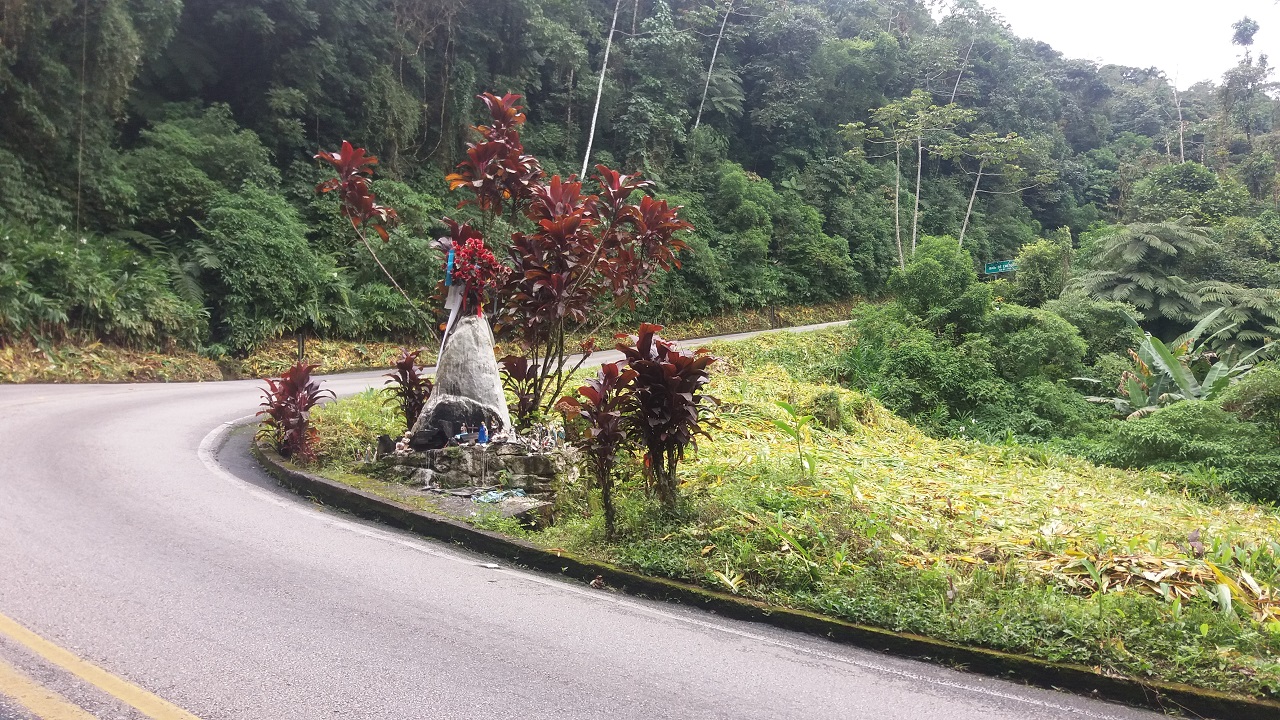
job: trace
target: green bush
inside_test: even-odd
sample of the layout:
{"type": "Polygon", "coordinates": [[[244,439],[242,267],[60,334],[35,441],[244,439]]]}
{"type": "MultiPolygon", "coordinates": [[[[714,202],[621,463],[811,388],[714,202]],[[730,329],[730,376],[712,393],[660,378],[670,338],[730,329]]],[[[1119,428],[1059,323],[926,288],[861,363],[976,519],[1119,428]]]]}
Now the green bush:
{"type": "Polygon", "coordinates": [[[1095,462],[1126,468],[1146,467],[1198,475],[1208,472],[1221,479],[1224,488],[1261,501],[1280,502],[1280,444],[1262,425],[1242,420],[1213,402],[1187,400],[1176,403],[1140,419],[1107,422],[1093,438],[1076,446],[1076,450],[1095,462]]]}
{"type": "Polygon", "coordinates": [[[946,308],[958,298],[976,279],[972,258],[952,237],[923,237],[920,242],[916,252],[903,270],[895,273],[890,282],[890,287],[899,303],[909,311],[922,317],[939,308],[946,308]]]}
{"type": "Polygon", "coordinates": [[[771,182],[748,172],[736,163],[724,162],[716,168],[710,193],[705,201],[707,214],[701,222],[692,214],[697,231],[726,263],[725,269],[738,297],[732,299],[737,307],[762,307],[781,302],[817,302],[850,296],[858,285],[847,242],[823,233],[823,219],[818,211],[793,195],[777,191],[771,182]]]}
{"type": "Polygon", "coordinates": [[[895,302],[880,306],[866,308],[856,317],[859,339],[857,349],[845,358],[849,364],[848,375],[878,398],[889,408],[908,417],[936,414],[936,420],[943,420],[956,412],[965,412],[976,406],[1008,400],[1012,390],[997,374],[991,359],[993,349],[990,341],[979,335],[969,335],[958,345],[923,326],[923,322],[895,302]]]}
{"type": "Polygon", "coordinates": [[[1002,303],[1013,298],[1017,294],[1017,289],[1016,285],[1005,277],[998,277],[983,284],[990,288],[992,294],[993,302],[1002,303]]]}
{"type": "Polygon", "coordinates": [[[121,240],[45,226],[26,228],[0,226],[0,337],[18,337],[24,335],[46,338],[100,339],[127,346],[153,348],[173,344],[196,348],[207,328],[207,313],[196,304],[181,298],[174,290],[168,269],[121,240]]]}
{"type": "Polygon", "coordinates": [[[1011,434],[1029,439],[1044,440],[1085,432],[1099,422],[1105,422],[1110,413],[1108,409],[1088,401],[1078,392],[1061,382],[1054,382],[1036,377],[1013,385],[1010,398],[1001,404],[984,406],[975,410],[972,417],[973,429],[966,430],[966,434],[987,441],[1005,440],[1011,434]]]}
{"type": "Polygon", "coordinates": [[[979,283],[971,255],[951,237],[925,237],[921,241],[914,255],[905,268],[894,273],[889,284],[898,302],[909,312],[922,318],[928,326],[937,329],[950,328],[959,333],[971,332],[978,329],[990,308],[993,295],[989,286],[979,283]]]}
{"type": "MultiPolygon", "coordinates": [[[[368,237],[381,261],[411,297],[421,302],[429,300],[442,273],[443,258],[432,246],[434,239],[444,234],[440,218],[449,214],[440,198],[429,192],[420,192],[406,183],[379,177],[370,184],[381,204],[397,209],[399,223],[391,229],[390,239],[384,242],[371,232],[368,237]]],[[[294,204],[302,207],[302,219],[309,229],[309,239],[317,251],[340,258],[339,264],[350,269],[353,287],[374,283],[390,286],[385,276],[351,228],[350,221],[341,215],[340,205],[332,195],[314,193],[315,184],[328,176],[326,171],[308,165],[291,171],[290,187],[301,188],[294,204]]]]}
{"type": "Polygon", "coordinates": [[[984,334],[991,338],[993,346],[993,361],[1000,376],[1014,382],[1036,377],[1052,380],[1063,380],[1079,375],[1083,368],[1083,359],[1087,350],[1086,344],[1075,327],[1059,316],[1047,311],[1010,304],[1004,304],[989,314],[984,334]]]}
{"type": "MultiPolygon", "coordinates": [[[[1063,383],[1083,372],[1086,346],[1075,327],[1051,312],[1009,304],[1002,305],[989,312],[980,330],[957,337],[947,331],[939,333],[896,301],[876,307],[863,307],[855,317],[859,345],[842,355],[843,375],[881,400],[887,407],[937,432],[994,439],[1008,433],[1043,438],[1078,432],[1090,422],[1107,416],[1063,383]]],[[[976,286],[951,299],[952,307],[976,286]]],[[[942,266],[926,259],[924,266],[942,266]]]]}
{"type": "Polygon", "coordinates": [[[1143,337],[1142,331],[1133,325],[1128,318],[1138,316],[1137,310],[1123,303],[1111,301],[1094,299],[1079,291],[1072,291],[1064,294],[1058,299],[1045,303],[1044,309],[1064,319],[1078,329],[1087,345],[1086,362],[1095,362],[1099,357],[1109,354],[1127,355],[1128,350],[1137,346],[1143,337]]]}
{"type": "Polygon", "coordinates": [[[39,169],[32,166],[30,161],[0,145],[0,217],[20,223],[34,225],[44,222],[73,222],[75,209],[67,203],[66,199],[51,192],[38,181],[41,176],[39,169]]]}
{"type": "Polygon", "coordinates": [[[1065,244],[1059,241],[1042,240],[1023,246],[1016,259],[1018,267],[1015,276],[1016,287],[1012,297],[1016,302],[1032,307],[1040,307],[1046,302],[1060,297],[1066,283],[1067,269],[1071,251],[1069,235],[1065,244]]]}
{"type": "Polygon", "coordinates": [[[354,289],[349,296],[350,303],[349,312],[343,312],[338,316],[337,329],[340,335],[357,339],[396,338],[405,339],[420,335],[426,324],[425,317],[416,306],[410,305],[400,293],[386,283],[370,282],[354,289]]]}
{"type": "Polygon", "coordinates": [[[1115,353],[1099,355],[1087,368],[1084,377],[1099,381],[1096,385],[1091,384],[1088,389],[1091,394],[1106,394],[1115,389],[1118,393],[1124,373],[1132,371],[1133,365],[1132,361],[1128,356],[1115,353]]]}
{"type": "Polygon", "coordinates": [[[1144,418],[1123,422],[1115,426],[1114,445],[1111,451],[1111,464],[1127,467],[1139,467],[1167,461],[1211,461],[1246,447],[1245,440],[1254,439],[1249,427],[1213,403],[1190,401],[1184,401],[1160,410],[1144,418]]]}
{"type": "Polygon", "coordinates": [[[876,404],[874,400],[858,392],[828,390],[817,394],[802,407],[802,414],[811,415],[817,423],[831,430],[850,430],[874,420],[876,404]]]}
{"type": "Polygon", "coordinates": [[[236,352],[245,352],[266,340],[301,329],[319,330],[331,326],[345,310],[347,291],[332,260],[311,250],[296,211],[280,196],[254,185],[247,185],[238,193],[218,192],[212,200],[206,221],[200,225],[204,241],[214,259],[216,281],[210,296],[215,322],[215,338],[236,352]]]}
{"type": "Polygon", "coordinates": [[[839,430],[843,427],[845,420],[840,396],[837,391],[829,390],[816,395],[810,402],[802,414],[809,414],[820,424],[826,428],[839,430]]]}
{"type": "Polygon", "coordinates": [[[201,111],[182,104],[166,107],[165,119],[142,132],[139,146],[123,156],[123,170],[136,190],[135,225],[137,229],[157,236],[174,231],[185,232],[191,229],[191,220],[201,221],[220,192],[234,192],[247,183],[265,187],[278,186],[280,178],[269,153],[253,131],[241,129],[227,106],[218,104],[201,111]]]}
{"type": "Polygon", "coordinates": [[[1221,401],[1223,407],[1244,419],[1256,422],[1268,428],[1273,434],[1280,435],[1280,364],[1270,362],[1261,364],[1252,371],[1245,375],[1226,392],[1221,401]]]}
{"type": "Polygon", "coordinates": [[[1238,182],[1230,179],[1222,180],[1210,170],[1199,163],[1189,162],[1161,166],[1134,185],[1129,204],[1137,220],[1156,222],[1174,220],[1189,215],[1201,224],[1215,224],[1227,217],[1241,214],[1248,206],[1249,198],[1246,188],[1238,182]]]}

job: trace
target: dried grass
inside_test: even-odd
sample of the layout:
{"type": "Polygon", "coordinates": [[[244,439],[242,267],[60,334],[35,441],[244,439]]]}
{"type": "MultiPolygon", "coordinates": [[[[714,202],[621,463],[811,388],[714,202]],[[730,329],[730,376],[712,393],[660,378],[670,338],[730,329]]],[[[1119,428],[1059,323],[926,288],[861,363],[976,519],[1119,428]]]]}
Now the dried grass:
{"type": "MultiPolygon", "coordinates": [[[[944,563],[960,569],[998,563],[1042,577],[1073,593],[1138,592],[1186,600],[1198,593],[1222,603],[1222,587],[1259,622],[1280,621],[1280,595],[1275,588],[1280,535],[1280,514],[1275,509],[1241,502],[1209,504],[1173,491],[1167,474],[1098,467],[1079,459],[1017,446],[999,446],[929,437],[882,409],[876,409],[846,433],[811,425],[804,452],[817,461],[814,478],[788,488],[831,533],[850,532],[862,516],[886,520],[899,565],[921,568],[944,563]],[[1205,547],[1198,552],[1190,539],[1203,537],[1205,547]]],[[[774,426],[787,415],[774,404],[783,399],[802,405],[831,388],[794,379],[786,366],[755,361],[782,351],[777,339],[766,337],[758,347],[718,346],[714,350],[730,355],[730,372],[718,374],[711,389],[724,403],[714,441],[703,443],[686,472],[713,492],[724,483],[742,482],[741,470],[758,461],[796,458],[796,444],[774,426]]],[[[825,338],[806,340],[822,355],[839,352],[842,335],[828,332],[825,338]]],[[[866,404],[866,397],[840,389],[844,401],[866,404]]],[[[788,352],[800,352],[788,341],[788,352]]]]}
{"type": "Polygon", "coordinates": [[[0,347],[0,383],[26,383],[161,382],[222,380],[223,374],[215,362],[187,350],[164,353],[115,347],[96,342],[83,345],[60,343],[39,347],[29,341],[0,347]]]}

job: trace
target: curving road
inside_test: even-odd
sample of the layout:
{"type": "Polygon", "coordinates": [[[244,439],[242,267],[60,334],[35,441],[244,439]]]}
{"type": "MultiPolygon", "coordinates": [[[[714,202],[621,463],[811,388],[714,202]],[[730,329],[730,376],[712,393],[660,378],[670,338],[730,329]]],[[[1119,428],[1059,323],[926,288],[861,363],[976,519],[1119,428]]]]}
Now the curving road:
{"type": "MultiPolygon", "coordinates": [[[[245,456],[250,432],[227,424],[256,410],[256,381],[206,384],[0,387],[0,719],[56,716],[32,711],[5,689],[6,668],[97,718],[183,718],[180,708],[199,718],[300,718],[772,718],[981,719],[1152,718],[1154,714],[897,659],[664,604],[629,598],[494,563],[487,558],[341,516],[277,489],[245,456]],[[73,672],[84,660],[137,691],[109,693],[73,672]],[[48,645],[75,659],[59,663],[37,652],[48,645]],[[27,642],[4,630],[6,620],[30,631],[27,642]]],[[[379,382],[376,373],[330,377],[327,385],[342,395],[379,382]]]]}

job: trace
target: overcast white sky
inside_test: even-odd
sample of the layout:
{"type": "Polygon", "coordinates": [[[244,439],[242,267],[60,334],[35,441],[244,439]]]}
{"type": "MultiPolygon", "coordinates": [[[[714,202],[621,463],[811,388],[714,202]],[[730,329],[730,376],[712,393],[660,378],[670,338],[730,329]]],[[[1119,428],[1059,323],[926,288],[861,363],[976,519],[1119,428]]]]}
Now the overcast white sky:
{"type": "Polygon", "coordinates": [[[1018,36],[1033,38],[1048,43],[1068,57],[1139,67],[1160,67],[1183,88],[1202,80],[1220,81],[1223,72],[1236,63],[1240,48],[1231,44],[1232,24],[1247,15],[1261,24],[1252,51],[1269,55],[1273,65],[1280,61],[1280,4],[1272,0],[980,0],[984,5],[1000,13],[1018,36]]]}

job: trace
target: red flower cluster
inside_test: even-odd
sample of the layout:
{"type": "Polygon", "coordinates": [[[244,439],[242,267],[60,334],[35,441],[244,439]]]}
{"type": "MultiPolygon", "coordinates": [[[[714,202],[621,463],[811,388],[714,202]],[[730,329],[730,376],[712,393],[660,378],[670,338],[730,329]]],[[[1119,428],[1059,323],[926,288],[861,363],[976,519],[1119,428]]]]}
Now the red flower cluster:
{"type": "Polygon", "coordinates": [[[463,309],[475,308],[476,314],[480,315],[487,291],[504,283],[510,269],[498,262],[493,252],[486,247],[481,236],[470,225],[455,225],[453,282],[463,284],[465,294],[463,309]]]}
{"type": "Polygon", "coordinates": [[[343,141],[340,152],[321,152],[314,157],[333,165],[337,172],[337,177],[325,181],[317,185],[317,192],[324,193],[337,190],[341,201],[341,212],[358,229],[361,224],[372,226],[384,241],[388,240],[387,226],[395,223],[399,219],[394,209],[379,205],[369,185],[373,166],[378,163],[377,157],[367,155],[364,148],[354,148],[348,141],[343,141]]]}

